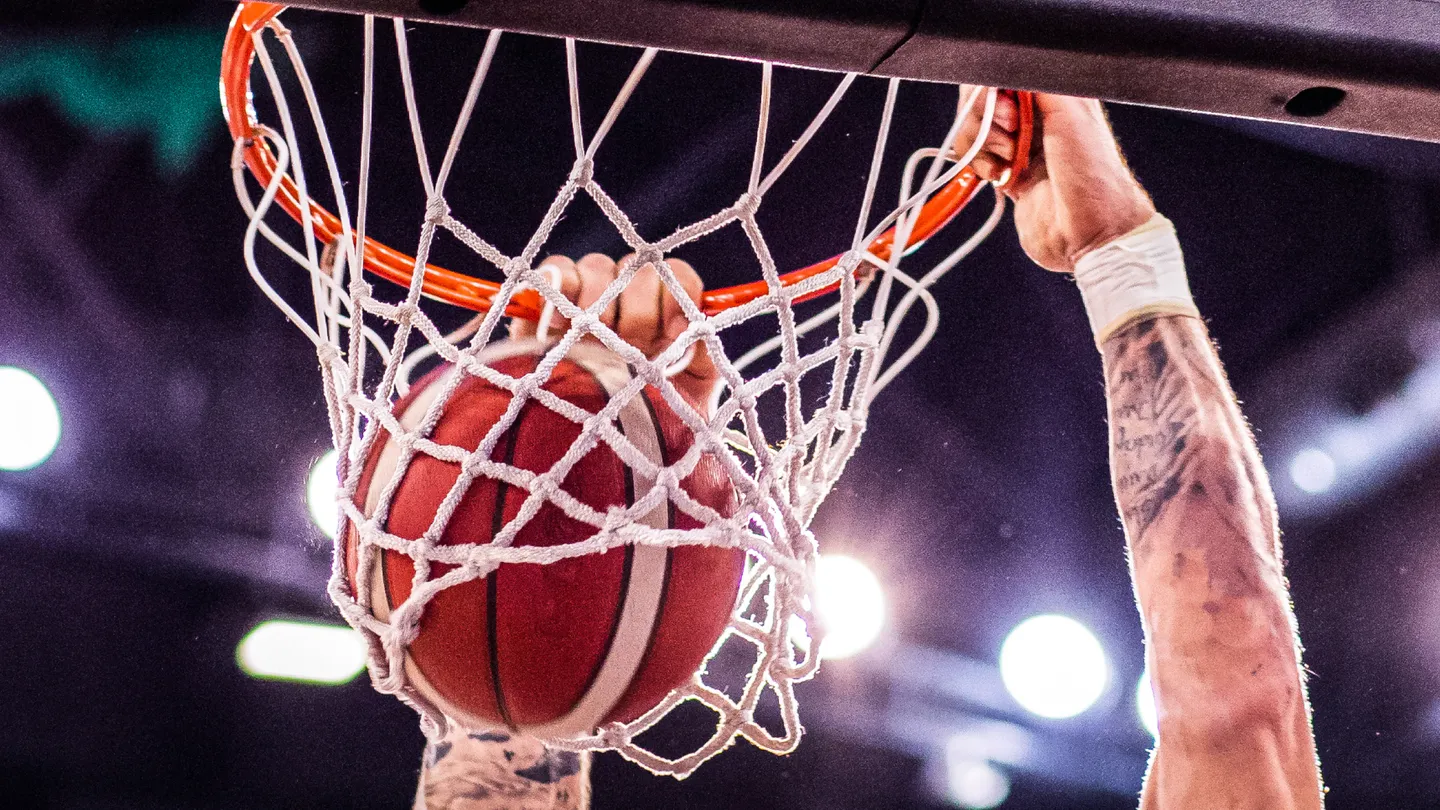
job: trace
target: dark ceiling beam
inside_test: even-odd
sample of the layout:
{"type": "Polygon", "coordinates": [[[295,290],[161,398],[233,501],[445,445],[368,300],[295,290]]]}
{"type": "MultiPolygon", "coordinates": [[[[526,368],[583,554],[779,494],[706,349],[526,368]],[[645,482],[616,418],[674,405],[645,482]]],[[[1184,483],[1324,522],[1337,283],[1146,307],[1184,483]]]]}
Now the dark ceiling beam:
{"type": "Polygon", "coordinates": [[[1183,110],[1280,121],[1435,141],[1440,139],[1440,12],[1440,5],[1422,2],[1341,2],[1337,0],[1275,0],[1195,3],[1191,0],[946,0],[929,4],[918,30],[876,72],[912,78],[1008,85],[1183,110]]]}
{"type": "Polygon", "coordinates": [[[770,0],[744,3],[726,0],[306,0],[303,5],[738,57],[941,82],[972,82],[1073,94],[1162,107],[1440,141],[1440,4],[1415,0],[1275,0],[1194,3],[1189,0],[770,0]]]}

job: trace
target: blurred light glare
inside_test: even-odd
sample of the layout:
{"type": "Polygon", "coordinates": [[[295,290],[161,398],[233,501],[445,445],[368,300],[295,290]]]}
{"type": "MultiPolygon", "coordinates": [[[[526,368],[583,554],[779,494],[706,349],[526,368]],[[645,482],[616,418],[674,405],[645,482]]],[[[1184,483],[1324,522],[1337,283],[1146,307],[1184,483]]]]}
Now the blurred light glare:
{"type": "Polygon", "coordinates": [[[1332,451],[1332,459],[1348,465],[1359,465],[1367,463],[1375,456],[1376,443],[1370,432],[1355,424],[1343,424],[1329,433],[1324,444],[1332,451]]]}
{"type": "Polygon", "coordinates": [[[1137,714],[1142,725],[1154,738],[1158,739],[1158,714],[1148,666],[1143,672],[1137,684],[1135,696],[1137,714]]]}
{"type": "Polygon", "coordinates": [[[1003,682],[1014,699],[1025,709],[1039,716],[1052,719],[1062,719],[1075,716],[1092,707],[1104,692],[1109,678],[1109,668],[1102,645],[1084,625],[1066,616],[1048,614],[1031,617],[1015,627],[1003,643],[1000,654],[1000,669],[1003,682]]]}
{"type": "Polygon", "coordinates": [[[817,561],[817,610],[827,632],[821,648],[822,660],[836,660],[851,657],[871,646],[879,637],[885,623],[886,605],[882,587],[876,575],[860,561],[844,555],[821,555],[817,561]]]}
{"type": "Polygon", "coordinates": [[[311,469],[308,479],[306,496],[310,515],[317,526],[331,539],[336,537],[339,521],[339,510],[337,505],[338,481],[338,453],[332,449],[321,456],[311,469]]]}
{"type": "Polygon", "coordinates": [[[947,757],[947,779],[948,797],[954,805],[967,810],[989,810],[1002,804],[1009,796],[1011,784],[1005,773],[990,763],[982,760],[947,757]]]}
{"type": "Polygon", "coordinates": [[[44,384],[32,374],[20,368],[0,366],[0,470],[21,471],[34,468],[50,457],[58,444],[61,431],[60,415],[55,400],[44,384]]]}
{"type": "Polygon", "coordinates": [[[283,680],[328,685],[344,684],[354,679],[366,666],[367,644],[360,634],[347,626],[280,620],[267,620],[254,627],[241,641],[237,648],[237,662],[243,671],[256,679],[283,680]]]}
{"type": "Polygon", "coordinates": [[[1329,490],[1336,480],[1336,466],[1333,458],[1322,450],[1309,448],[1298,453],[1291,461],[1290,472],[1293,482],[1302,490],[1311,494],[1319,494],[1329,490]]]}

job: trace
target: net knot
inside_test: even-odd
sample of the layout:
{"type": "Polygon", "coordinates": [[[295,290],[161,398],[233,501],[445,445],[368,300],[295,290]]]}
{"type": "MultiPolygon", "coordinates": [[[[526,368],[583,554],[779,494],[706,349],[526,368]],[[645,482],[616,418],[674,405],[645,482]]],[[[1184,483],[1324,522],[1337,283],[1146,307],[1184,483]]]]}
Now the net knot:
{"type": "Polygon", "coordinates": [[[587,186],[593,181],[593,176],[594,164],[592,159],[585,157],[576,161],[569,176],[569,180],[577,185],[582,187],[587,186]]]}
{"type": "Polygon", "coordinates": [[[537,497],[546,502],[552,502],[554,496],[561,488],[552,476],[543,474],[534,478],[529,489],[532,495],[537,497]]]}
{"type": "Polygon", "coordinates": [[[327,342],[317,346],[318,359],[323,367],[327,367],[337,364],[344,365],[344,359],[343,354],[338,346],[327,342]]]}
{"type": "Polygon", "coordinates": [[[604,745],[609,748],[620,748],[629,742],[629,737],[624,726],[619,723],[612,723],[600,729],[599,735],[604,745]]]}
{"type": "Polygon", "coordinates": [[[762,195],[752,191],[747,191],[736,200],[734,207],[737,216],[748,219],[755,215],[762,200],[762,195]]]}
{"type": "Polygon", "coordinates": [[[673,493],[682,491],[681,481],[675,470],[669,467],[664,467],[659,470],[656,479],[656,486],[663,489],[668,493],[673,493]]]}
{"type": "Polygon", "coordinates": [[[593,313],[588,310],[583,310],[572,322],[572,330],[578,330],[583,334],[592,334],[599,335],[603,328],[608,329],[608,327],[602,327],[600,319],[593,313]]]}
{"type": "Polygon", "coordinates": [[[693,344],[697,351],[703,350],[710,339],[719,335],[714,323],[702,313],[701,320],[691,320],[686,328],[694,337],[693,344]]]}
{"type": "Polygon", "coordinates": [[[529,264],[523,257],[516,257],[508,259],[501,269],[507,278],[518,278],[528,286],[532,287],[535,285],[524,282],[526,277],[531,271],[529,264]]]}
{"type": "Polygon", "coordinates": [[[425,223],[433,225],[439,225],[449,216],[450,210],[448,204],[443,197],[436,195],[429,200],[426,207],[425,223]]]}
{"type": "Polygon", "coordinates": [[[362,275],[358,272],[351,275],[350,292],[352,299],[357,302],[373,298],[373,286],[364,280],[362,275]]]}

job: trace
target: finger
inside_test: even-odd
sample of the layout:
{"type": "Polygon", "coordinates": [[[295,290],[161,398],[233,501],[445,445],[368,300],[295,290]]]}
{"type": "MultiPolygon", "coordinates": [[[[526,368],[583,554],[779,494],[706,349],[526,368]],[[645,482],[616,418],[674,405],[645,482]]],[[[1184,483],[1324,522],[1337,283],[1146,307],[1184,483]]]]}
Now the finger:
{"type": "Polygon", "coordinates": [[[1005,132],[996,130],[991,132],[984,144],[981,151],[1008,163],[1015,159],[1017,145],[1015,137],[1005,132]]]}
{"type": "MultiPolygon", "coordinates": [[[[664,287],[654,266],[647,264],[635,271],[620,296],[618,320],[615,328],[618,335],[647,356],[653,356],[663,336],[662,318],[664,287]]],[[[620,265],[622,272],[629,269],[636,260],[634,253],[621,258],[620,265]]]]}
{"type": "Polygon", "coordinates": [[[957,106],[957,114],[964,109],[966,101],[979,89],[979,93],[960,126],[953,146],[959,153],[963,153],[975,140],[978,136],[985,100],[984,96],[985,90],[974,85],[961,85],[957,106]]]}
{"type": "Polygon", "coordinates": [[[558,273],[558,279],[561,294],[572,302],[577,302],[581,280],[580,272],[575,262],[564,256],[557,255],[545,258],[540,267],[553,266],[558,273]]]}
{"type": "Polygon", "coordinates": [[[1010,148],[1002,152],[998,149],[996,154],[1004,154],[1009,165],[1009,173],[998,180],[1000,190],[1013,200],[1020,201],[1029,189],[1034,187],[1046,176],[1044,144],[1044,129],[1034,101],[1036,94],[1028,92],[1017,92],[1010,96],[1017,118],[1010,148]],[[1026,130],[1021,130],[1023,124],[1026,130]]]}
{"type": "MultiPolygon", "coordinates": [[[[539,264],[539,269],[553,268],[555,272],[549,275],[552,282],[559,284],[560,292],[567,298],[574,302],[578,293],[580,278],[574,262],[567,257],[560,255],[552,255],[539,264]]],[[[526,319],[513,318],[510,325],[510,337],[517,340],[535,337],[539,322],[526,319]]],[[[555,311],[552,315],[549,325],[550,332],[563,331],[568,328],[568,320],[555,311]]],[[[547,302],[542,296],[542,310],[547,302]]]]}
{"type": "MultiPolygon", "coordinates": [[[[677,391],[703,415],[709,417],[710,401],[719,379],[719,373],[706,344],[701,341],[695,343],[693,353],[686,367],[672,379],[677,391]]],[[[669,347],[685,330],[690,322],[680,304],[668,290],[663,299],[662,319],[664,335],[659,351],[669,347]]],[[[700,302],[704,288],[703,281],[690,263],[677,259],[668,259],[667,263],[684,293],[696,304],[700,302]]]]}
{"type": "MultiPolygon", "coordinates": [[[[674,291],[655,266],[648,264],[637,270],[621,295],[620,317],[617,332],[621,337],[651,357],[661,353],[688,326],[689,320],[674,291]]],[[[682,294],[692,302],[698,303],[703,290],[703,283],[695,269],[683,260],[671,258],[664,260],[664,266],[682,294]]],[[[634,259],[633,254],[621,259],[620,267],[624,268],[634,259]]]]}
{"type": "Polygon", "coordinates": [[[1018,129],[1019,121],[1018,106],[1014,96],[1008,92],[998,94],[992,121],[992,126],[1008,133],[1013,133],[1018,129]]]}
{"type": "Polygon", "coordinates": [[[1039,120],[1038,124],[1045,162],[1056,164],[1050,173],[1052,181],[1077,193],[1083,188],[1093,185],[1095,176],[1112,176],[1133,181],[1102,104],[1096,99],[1037,93],[1035,97],[1039,120]]]}
{"type": "MultiPolygon", "coordinates": [[[[615,278],[618,270],[616,263],[606,255],[598,253],[591,253],[581,258],[577,264],[579,279],[579,286],[575,301],[582,308],[588,308],[602,297],[615,278]]],[[[618,297],[606,307],[606,311],[600,314],[600,321],[613,328],[616,322],[619,306],[618,297]]]]}
{"type": "Polygon", "coordinates": [[[1047,131],[1084,148],[1094,147],[1112,151],[1114,136],[1104,107],[1099,100],[1043,93],[1034,94],[1037,116],[1036,129],[1047,131]]]}
{"type": "Polygon", "coordinates": [[[969,164],[980,178],[988,182],[1000,182],[1010,167],[1010,163],[988,153],[982,152],[969,164]]]}
{"type": "MultiPolygon", "coordinates": [[[[667,287],[661,301],[662,305],[661,316],[663,345],[661,349],[668,346],[690,323],[684,309],[674,296],[673,291],[667,287]]],[[[687,261],[672,258],[665,261],[687,298],[696,305],[700,303],[704,287],[703,281],[696,270],[687,261]]]]}
{"type": "Polygon", "coordinates": [[[671,379],[672,383],[683,398],[703,416],[709,418],[712,414],[712,402],[720,380],[720,374],[711,356],[709,347],[702,341],[697,341],[694,345],[694,353],[685,369],[671,379]]]}
{"type": "Polygon", "coordinates": [[[1042,117],[1054,115],[1067,115],[1086,114],[1104,119],[1103,107],[1097,99],[1072,96],[1060,94],[1035,92],[1034,97],[1037,110],[1042,117]]]}
{"type": "MultiPolygon", "coordinates": [[[[980,151],[990,151],[1008,161],[1014,157],[1015,134],[1019,125],[1019,109],[1015,99],[1010,93],[997,93],[990,124],[980,151]]],[[[980,88],[980,92],[960,128],[953,146],[956,155],[965,155],[980,136],[980,126],[982,122],[990,88],[980,88]]],[[[962,110],[966,100],[975,90],[974,86],[962,84],[959,104],[962,110]]]]}

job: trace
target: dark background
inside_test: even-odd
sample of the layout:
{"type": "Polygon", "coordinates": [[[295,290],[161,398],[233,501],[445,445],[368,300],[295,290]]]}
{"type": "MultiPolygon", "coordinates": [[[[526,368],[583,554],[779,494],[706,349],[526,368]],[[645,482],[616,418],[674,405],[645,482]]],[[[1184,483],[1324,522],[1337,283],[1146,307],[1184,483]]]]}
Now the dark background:
{"type": "MultiPolygon", "coordinates": [[[[245,219],[232,194],[227,140],[213,89],[228,4],[171,2],[143,10],[21,8],[0,13],[0,364],[29,368],[57,395],[66,429],[57,453],[37,470],[0,476],[0,808],[400,808],[410,800],[422,745],[414,714],[364,681],[332,689],[250,680],[235,666],[234,645],[256,621],[270,616],[337,617],[322,593],[329,547],[304,514],[303,480],[329,441],[312,348],[250,284],[239,255],[245,219]]],[[[1440,462],[1434,449],[1440,416],[1399,421],[1395,404],[1433,401],[1418,381],[1440,358],[1433,337],[1440,319],[1440,146],[1115,106],[1113,122],[1133,168],[1181,233],[1194,289],[1275,478],[1331,808],[1440,807],[1440,462]],[[1393,427],[1375,462],[1324,496],[1305,496],[1289,482],[1288,459],[1338,424],[1393,427]]],[[[596,807],[942,807],[925,777],[926,760],[882,727],[905,706],[904,650],[925,649],[992,663],[1007,630],[1034,612],[1065,611],[1096,630],[1117,676],[1103,704],[1070,725],[1004,717],[1040,740],[1052,763],[1036,771],[1015,767],[1009,808],[1132,808],[1149,736],[1135,723],[1132,696],[1143,658],[1108,477],[1100,367],[1073,284],[1029,265],[1008,224],[937,288],[944,307],[941,335],[875,406],[865,443],[815,525],[823,548],[864,558],[885,582],[891,610],[885,645],[856,661],[833,664],[802,692],[809,734],[797,754],[778,760],[741,744],[684,782],[654,778],[613,757],[597,764],[596,807]]],[[[622,204],[655,234],[733,199],[745,177],[757,68],[661,56],[671,78],[650,77],[601,158],[622,204]],[[655,169],[624,175],[634,157],[655,169]]],[[[493,115],[478,121],[455,198],[514,252],[570,164],[559,45],[513,37],[496,66],[493,115]]],[[[854,192],[860,185],[883,85],[865,81],[761,215],[786,266],[844,247],[854,192]]],[[[292,23],[340,121],[355,102],[358,24],[295,14],[292,23]]],[[[433,78],[422,114],[452,116],[483,37],[417,31],[416,74],[433,78]]],[[[375,226],[397,241],[412,239],[423,207],[403,128],[377,135],[395,157],[375,226]]],[[[782,70],[772,152],[784,147],[833,85],[833,76],[782,70]]],[[[953,92],[934,86],[906,89],[896,144],[918,144],[943,132],[953,92]]],[[[591,129],[634,54],[594,45],[580,50],[591,129]]],[[[555,236],[558,251],[618,250],[618,241],[581,212],[555,236]]],[[[742,245],[731,234],[687,254],[705,273],[742,245]]],[[[959,698],[934,710],[973,719],[996,714],[959,698]]],[[[294,270],[271,253],[266,268],[277,279],[294,270]]],[[[336,143],[354,143],[353,127],[337,127],[336,143]]],[[[392,72],[380,101],[399,96],[392,72]]]]}

